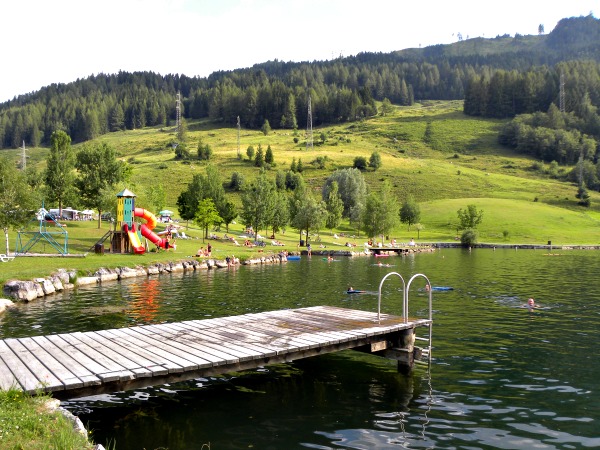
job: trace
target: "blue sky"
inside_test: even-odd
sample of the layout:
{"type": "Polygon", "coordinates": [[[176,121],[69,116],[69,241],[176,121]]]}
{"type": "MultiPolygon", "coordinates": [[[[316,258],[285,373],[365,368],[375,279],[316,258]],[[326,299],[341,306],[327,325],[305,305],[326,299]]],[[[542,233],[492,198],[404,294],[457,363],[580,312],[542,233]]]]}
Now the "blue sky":
{"type": "Polygon", "coordinates": [[[0,72],[0,102],[37,90],[52,83],[66,83],[98,73],[115,73],[119,71],[153,71],[160,74],[177,73],[189,76],[207,76],[213,71],[239,68],[270,60],[297,61],[328,60],[340,55],[349,56],[365,51],[386,52],[408,48],[455,42],[459,33],[464,37],[492,37],[505,34],[536,34],[541,23],[548,34],[561,18],[592,14],[598,16],[598,0],[570,0],[565,2],[530,0],[507,0],[492,3],[480,0],[427,0],[410,2],[398,0],[138,0],[4,0],[0,3],[2,68],[0,72]]]}

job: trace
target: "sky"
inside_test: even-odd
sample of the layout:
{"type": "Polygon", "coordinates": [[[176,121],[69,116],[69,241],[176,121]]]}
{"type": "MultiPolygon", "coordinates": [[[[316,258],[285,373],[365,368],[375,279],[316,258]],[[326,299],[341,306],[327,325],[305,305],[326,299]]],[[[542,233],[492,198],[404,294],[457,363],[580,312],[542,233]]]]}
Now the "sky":
{"type": "Polygon", "coordinates": [[[0,103],[55,83],[67,83],[96,74],[139,71],[205,77],[215,71],[249,67],[269,60],[294,61],[328,60],[364,52],[384,52],[456,42],[460,33],[463,39],[478,37],[492,38],[504,34],[537,35],[540,23],[549,34],[561,18],[592,15],[598,17],[598,0],[507,0],[490,2],[483,0],[422,0],[409,2],[405,0],[264,0],[2,0],[0,4],[0,103]]]}

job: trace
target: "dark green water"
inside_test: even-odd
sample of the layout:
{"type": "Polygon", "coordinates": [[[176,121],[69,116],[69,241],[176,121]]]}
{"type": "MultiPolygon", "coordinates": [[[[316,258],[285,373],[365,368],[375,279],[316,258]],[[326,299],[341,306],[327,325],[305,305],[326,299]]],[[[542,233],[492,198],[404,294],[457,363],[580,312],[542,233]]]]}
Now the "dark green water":
{"type": "MultiPolygon", "coordinates": [[[[397,374],[395,362],[349,351],[239,374],[196,380],[181,384],[64,402],[92,431],[96,442],[116,441],[116,449],[290,449],[294,448],[335,449],[441,448],[454,449],[571,449],[600,447],[600,363],[596,355],[600,334],[600,290],[596,282],[600,268],[600,254],[594,251],[555,251],[560,256],[547,256],[543,250],[454,250],[385,259],[395,267],[377,267],[373,258],[344,259],[330,263],[317,256],[279,266],[245,267],[108,284],[29,303],[0,317],[0,337],[4,338],[194,319],[324,304],[376,311],[378,285],[385,274],[395,270],[407,278],[416,273],[425,273],[434,285],[455,287],[451,292],[434,292],[434,359],[430,373],[419,367],[411,378],[397,374]],[[531,295],[544,307],[531,312],[521,307],[531,295]],[[374,294],[348,295],[344,292],[349,284],[374,294]]],[[[402,314],[398,278],[392,277],[384,285],[382,312],[402,314]]],[[[410,313],[425,313],[426,297],[415,290],[411,295],[410,313]]]]}

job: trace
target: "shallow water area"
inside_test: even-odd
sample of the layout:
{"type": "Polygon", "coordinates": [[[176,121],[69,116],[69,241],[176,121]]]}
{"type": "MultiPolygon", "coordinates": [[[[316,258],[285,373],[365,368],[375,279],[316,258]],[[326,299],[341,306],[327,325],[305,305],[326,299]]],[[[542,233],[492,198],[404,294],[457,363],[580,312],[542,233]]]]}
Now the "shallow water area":
{"type": "MultiPolygon", "coordinates": [[[[214,317],[317,305],[329,305],[376,311],[378,286],[383,276],[394,270],[407,278],[416,273],[426,274],[434,286],[453,287],[447,291],[434,291],[433,361],[430,373],[419,366],[410,378],[398,374],[394,361],[347,351],[241,373],[198,379],[183,383],[62,402],[89,427],[97,443],[115,442],[117,450],[167,447],[173,449],[227,449],[248,448],[275,449],[302,448],[329,449],[448,448],[563,449],[600,447],[600,407],[597,377],[600,364],[595,356],[600,336],[600,292],[593,281],[600,270],[600,255],[595,251],[553,251],[561,254],[550,258],[541,250],[444,249],[431,253],[386,258],[391,267],[379,266],[374,258],[345,258],[333,263],[315,255],[281,265],[242,267],[138,279],[80,289],[20,306],[0,317],[0,337],[5,338],[109,328],[214,317]],[[531,311],[522,306],[533,296],[541,307],[531,311]],[[346,294],[348,285],[367,293],[346,294]]],[[[383,285],[382,312],[402,314],[401,283],[393,276],[383,285]]],[[[410,294],[410,314],[426,314],[426,295],[423,282],[415,282],[410,294]]]]}

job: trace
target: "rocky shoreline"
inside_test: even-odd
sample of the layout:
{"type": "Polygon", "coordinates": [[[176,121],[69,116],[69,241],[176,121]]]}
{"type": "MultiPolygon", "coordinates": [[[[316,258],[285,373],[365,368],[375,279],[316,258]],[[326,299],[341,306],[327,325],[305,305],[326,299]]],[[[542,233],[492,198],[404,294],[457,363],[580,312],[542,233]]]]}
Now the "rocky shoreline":
{"type": "MultiPolygon", "coordinates": [[[[122,267],[113,269],[105,268],[100,268],[90,276],[79,276],[75,270],[60,269],[55,273],[47,277],[30,280],[9,280],[3,287],[3,294],[8,299],[0,299],[0,313],[14,305],[13,301],[20,302],[28,302],[36,299],[81,286],[100,284],[111,281],[116,281],[136,277],[147,277],[159,275],[165,273],[173,273],[189,271],[219,269],[239,265],[249,265],[282,263],[287,261],[287,253],[281,252],[276,254],[260,256],[242,261],[236,259],[232,261],[212,259],[202,259],[188,258],[177,261],[152,264],[148,266],[122,267]]],[[[332,256],[356,256],[360,253],[348,251],[337,251],[332,256]]],[[[323,252],[323,254],[333,254],[330,252],[323,252]]],[[[316,255],[320,252],[312,252],[316,255]]]]}
{"type": "MultiPolygon", "coordinates": [[[[280,252],[275,254],[263,255],[242,261],[231,261],[212,259],[198,259],[190,257],[177,261],[152,264],[148,266],[123,267],[114,269],[100,268],[90,276],[79,276],[75,270],[59,269],[56,273],[46,277],[26,281],[18,280],[10,280],[3,287],[3,293],[6,298],[0,298],[0,314],[7,308],[14,306],[13,301],[20,302],[27,302],[68,289],[72,289],[79,286],[90,285],[136,277],[146,277],[169,273],[197,270],[209,270],[230,267],[234,265],[249,265],[282,263],[287,261],[288,252],[280,252]]],[[[564,250],[587,249],[600,250],[600,246],[586,245],[552,246],[549,241],[548,245],[500,244],[476,244],[475,248],[510,248],[519,249],[564,250]]],[[[335,251],[318,249],[311,252],[314,256],[343,256],[350,257],[371,255],[370,251],[340,250],[335,251]]],[[[452,248],[461,247],[461,243],[430,243],[407,250],[408,253],[430,252],[442,248],[452,248]]],[[[299,252],[292,252],[288,255],[307,255],[307,250],[299,252]]]]}

